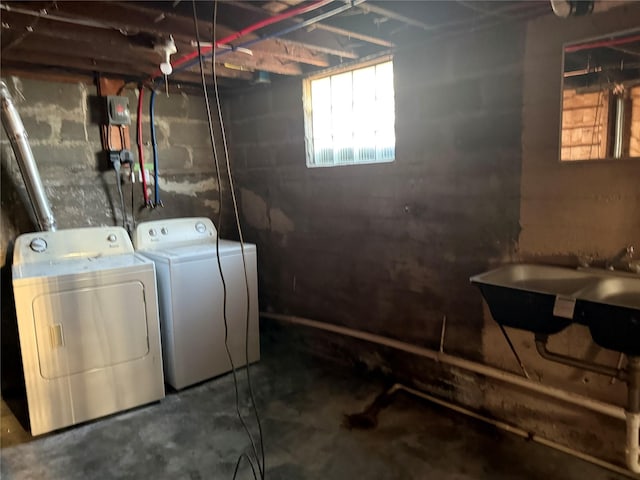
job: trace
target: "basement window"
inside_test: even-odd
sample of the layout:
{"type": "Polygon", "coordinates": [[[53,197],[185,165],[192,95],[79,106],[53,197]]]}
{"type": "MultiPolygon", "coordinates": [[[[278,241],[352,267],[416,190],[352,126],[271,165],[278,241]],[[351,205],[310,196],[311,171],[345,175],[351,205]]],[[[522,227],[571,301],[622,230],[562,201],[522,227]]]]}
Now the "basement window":
{"type": "Polygon", "coordinates": [[[395,159],[395,120],[393,70],[392,61],[387,57],[382,61],[361,65],[357,68],[328,75],[311,77],[304,81],[305,136],[307,163],[307,167],[319,167],[390,162],[395,159]]]}

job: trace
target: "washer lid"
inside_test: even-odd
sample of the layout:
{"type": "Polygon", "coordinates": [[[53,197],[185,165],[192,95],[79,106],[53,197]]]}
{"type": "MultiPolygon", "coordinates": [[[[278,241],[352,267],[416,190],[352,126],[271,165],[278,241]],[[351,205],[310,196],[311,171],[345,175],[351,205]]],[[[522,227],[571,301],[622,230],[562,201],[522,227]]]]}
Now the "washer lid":
{"type": "Polygon", "coordinates": [[[124,268],[129,272],[134,268],[141,268],[145,270],[153,267],[152,263],[149,259],[137,254],[129,254],[127,255],[66,259],[58,259],[54,261],[18,264],[12,265],[13,279],[43,278],[58,277],[65,275],[90,274],[95,273],[101,275],[107,274],[112,271],[118,271],[124,268]]]}
{"type": "MultiPolygon", "coordinates": [[[[139,252],[144,255],[157,261],[163,261],[171,263],[177,263],[205,259],[216,258],[216,246],[215,241],[212,243],[199,243],[188,245],[183,245],[169,246],[165,248],[139,252]]],[[[239,242],[224,240],[219,240],[219,253],[221,257],[241,254],[241,246],[239,242]]],[[[245,255],[256,251],[255,245],[244,243],[245,255]]]]}

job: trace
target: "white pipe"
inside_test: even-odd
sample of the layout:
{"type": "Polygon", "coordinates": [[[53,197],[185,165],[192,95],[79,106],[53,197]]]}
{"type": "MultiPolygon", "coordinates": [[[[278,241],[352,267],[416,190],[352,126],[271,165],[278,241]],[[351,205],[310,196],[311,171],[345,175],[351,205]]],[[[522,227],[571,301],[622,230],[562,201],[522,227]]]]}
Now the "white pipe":
{"type": "Polygon", "coordinates": [[[627,443],[626,456],[627,454],[626,462],[629,469],[635,473],[640,473],[640,441],[639,437],[640,425],[640,413],[635,413],[627,412],[627,443]]]}
{"type": "Polygon", "coordinates": [[[627,417],[623,408],[550,386],[542,384],[496,368],[419,346],[362,331],[336,325],[288,315],[260,312],[262,317],[323,330],[390,347],[479,374],[548,396],[569,403],[624,421],[627,417]]]}
{"type": "MultiPolygon", "coordinates": [[[[631,475],[628,471],[616,465],[550,440],[533,433],[507,423],[487,417],[453,403],[443,400],[402,384],[397,383],[390,388],[387,393],[392,394],[397,391],[404,391],[410,394],[427,400],[468,416],[482,421],[508,432],[535,442],[555,449],[614,472],[634,479],[636,475],[631,475]]],[[[637,429],[636,424],[636,444],[638,440],[637,429]]],[[[638,458],[636,451],[636,466],[638,458]]]]}

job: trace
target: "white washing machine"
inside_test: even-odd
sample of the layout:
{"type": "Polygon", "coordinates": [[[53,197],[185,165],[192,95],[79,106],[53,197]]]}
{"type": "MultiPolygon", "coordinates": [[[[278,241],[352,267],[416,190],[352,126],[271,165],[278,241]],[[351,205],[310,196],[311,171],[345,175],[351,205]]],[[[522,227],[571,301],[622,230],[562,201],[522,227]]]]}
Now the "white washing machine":
{"type": "Polygon", "coordinates": [[[133,246],[125,230],[118,227],[96,227],[24,234],[16,240],[13,263],[13,283],[31,429],[33,436],[161,399],[164,395],[164,388],[154,263],[134,252],[133,246]]]}
{"type": "MultiPolygon", "coordinates": [[[[216,229],[209,218],[179,218],[140,223],[134,235],[134,244],[137,251],[155,262],[157,274],[165,380],[178,390],[232,370],[225,348],[225,329],[223,317],[223,287],[216,254],[216,229]]],[[[235,368],[246,364],[245,344],[249,346],[249,363],[257,362],[260,358],[258,312],[256,248],[254,244],[245,244],[245,256],[247,272],[249,305],[247,305],[247,294],[240,243],[226,240],[219,240],[219,252],[223,275],[227,290],[226,306],[228,329],[228,345],[235,368]],[[249,306],[249,342],[245,343],[247,319],[247,306],[249,306]]]]}

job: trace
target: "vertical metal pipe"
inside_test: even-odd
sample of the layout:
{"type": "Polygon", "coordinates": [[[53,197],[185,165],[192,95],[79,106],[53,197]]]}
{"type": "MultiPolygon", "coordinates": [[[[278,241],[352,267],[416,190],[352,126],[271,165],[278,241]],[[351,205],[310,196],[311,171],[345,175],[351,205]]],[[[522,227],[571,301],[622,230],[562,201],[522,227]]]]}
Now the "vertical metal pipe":
{"type": "Polygon", "coordinates": [[[623,153],[624,125],[625,105],[624,96],[621,94],[616,97],[615,106],[616,104],[615,115],[615,127],[614,134],[613,157],[616,158],[621,158],[623,153]]]}
{"type": "Polygon", "coordinates": [[[628,360],[628,377],[627,381],[628,385],[628,400],[627,411],[636,414],[640,413],[640,357],[631,356],[628,360]]]}
{"type": "Polygon", "coordinates": [[[36,219],[37,225],[40,230],[55,231],[57,227],[56,222],[47,198],[44,189],[34,157],[28,141],[28,136],[7,86],[4,81],[0,81],[1,115],[4,128],[12,146],[36,219]]]}

